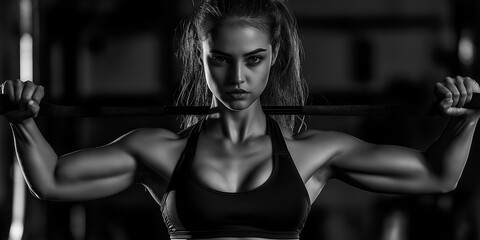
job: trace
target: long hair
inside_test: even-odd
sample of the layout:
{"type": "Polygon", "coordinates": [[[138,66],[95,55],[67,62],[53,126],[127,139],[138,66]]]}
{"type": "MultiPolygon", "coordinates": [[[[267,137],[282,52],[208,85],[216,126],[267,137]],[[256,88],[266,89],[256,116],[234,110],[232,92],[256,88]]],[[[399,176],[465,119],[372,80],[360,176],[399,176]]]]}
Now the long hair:
{"type": "MultiPolygon", "coordinates": [[[[224,21],[231,20],[255,27],[269,34],[272,47],[277,53],[276,61],[271,68],[267,85],[260,98],[262,106],[303,106],[309,93],[301,71],[301,60],[303,56],[303,49],[297,31],[296,19],[290,11],[283,0],[204,0],[197,7],[194,13],[182,23],[181,28],[182,33],[177,57],[181,60],[183,75],[181,81],[181,89],[175,104],[182,106],[202,106],[211,104],[212,96],[206,83],[202,60],[201,41],[209,38],[218,26],[224,21]]],[[[277,122],[293,131],[296,125],[295,120],[298,116],[288,115],[277,115],[273,116],[277,122]]],[[[187,115],[182,117],[182,127],[186,128],[196,123],[202,116],[187,115]]]]}

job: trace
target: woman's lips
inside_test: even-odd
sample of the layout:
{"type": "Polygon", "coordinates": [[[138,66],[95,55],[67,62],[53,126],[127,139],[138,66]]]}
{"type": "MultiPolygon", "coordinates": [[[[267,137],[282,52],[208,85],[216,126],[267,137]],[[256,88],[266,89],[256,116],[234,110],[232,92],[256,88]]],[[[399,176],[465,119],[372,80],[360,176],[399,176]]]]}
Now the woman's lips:
{"type": "Polygon", "coordinates": [[[246,92],[248,91],[241,89],[237,89],[239,90],[236,90],[228,92],[228,95],[234,99],[238,99],[238,100],[246,98],[248,96],[249,92],[246,92]]]}

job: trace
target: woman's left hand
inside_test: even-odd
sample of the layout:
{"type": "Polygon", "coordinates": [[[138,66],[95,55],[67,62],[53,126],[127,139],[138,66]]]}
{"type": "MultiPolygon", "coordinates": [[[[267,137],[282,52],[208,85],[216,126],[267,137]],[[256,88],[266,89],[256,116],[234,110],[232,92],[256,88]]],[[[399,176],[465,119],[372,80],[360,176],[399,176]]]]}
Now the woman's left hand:
{"type": "Polygon", "coordinates": [[[463,107],[466,103],[470,102],[474,93],[480,93],[480,87],[478,83],[474,80],[469,77],[462,77],[458,76],[454,78],[446,77],[444,81],[436,83],[435,88],[435,94],[437,97],[439,103],[439,107],[441,111],[444,115],[453,116],[460,116],[470,114],[480,114],[480,110],[476,110],[464,108],[463,107]]]}

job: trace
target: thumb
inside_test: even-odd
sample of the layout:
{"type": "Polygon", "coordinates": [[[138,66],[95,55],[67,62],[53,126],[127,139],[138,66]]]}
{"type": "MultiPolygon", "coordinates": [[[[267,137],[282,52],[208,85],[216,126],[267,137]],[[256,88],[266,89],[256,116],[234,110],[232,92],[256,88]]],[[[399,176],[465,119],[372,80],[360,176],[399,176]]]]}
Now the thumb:
{"type": "Polygon", "coordinates": [[[16,122],[20,122],[24,120],[30,118],[35,117],[39,114],[40,107],[35,101],[31,100],[29,100],[26,104],[26,106],[22,108],[24,109],[14,110],[5,113],[4,116],[8,121],[13,123],[16,122]]]}
{"type": "Polygon", "coordinates": [[[40,110],[40,107],[38,103],[33,100],[29,100],[27,103],[27,109],[28,115],[30,115],[32,117],[37,117],[40,110]]]}

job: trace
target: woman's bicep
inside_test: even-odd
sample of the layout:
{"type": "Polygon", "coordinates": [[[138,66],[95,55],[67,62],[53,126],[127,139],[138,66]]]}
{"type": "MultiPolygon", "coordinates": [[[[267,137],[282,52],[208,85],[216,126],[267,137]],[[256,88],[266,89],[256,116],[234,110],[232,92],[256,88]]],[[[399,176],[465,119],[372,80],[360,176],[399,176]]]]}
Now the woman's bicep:
{"type": "Polygon", "coordinates": [[[108,145],[96,148],[80,150],[60,157],[55,170],[55,177],[58,182],[76,182],[84,180],[90,180],[108,178],[126,174],[134,172],[137,164],[135,159],[132,154],[128,151],[119,143],[113,143],[108,145]]]}
{"type": "Polygon", "coordinates": [[[55,167],[53,181],[48,188],[35,189],[31,188],[34,194],[39,198],[46,199],[68,201],[72,200],[76,201],[101,197],[105,197],[123,190],[132,185],[135,181],[137,165],[137,161],[131,151],[129,146],[128,141],[122,139],[101,147],[79,150],[59,157],[55,167]]]}
{"type": "Polygon", "coordinates": [[[123,190],[135,183],[139,183],[148,184],[154,178],[157,182],[159,178],[159,172],[164,172],[166,158],[162,152],[168,152],[172,144],[170,133],[164,130],[153,130],[152,129],[135,131],[128,133],[110,144],[96,148],[80,150],[60,157],[55,168],[55,183],[53,188],[49,189],[50,191],[44,194],[48,198],[64,200],[83,198],[91,199],[99,197],[105,197],[123,190]]]}
{"type": "Polygon", "coordinates": [[[124,190],[131,186],[134,181],[134,173],[126,173],[113,176],[93,179],[70,182],[56,182],[54,190],[41,193],[41,196],[34,192],[38,198],[46,200],[59,201],[83,201],[96,199],[111,196],[124,190]]]}
{"type": "Polygon", "coordinates": [[[368,190],[378,192],[401,193],[416,193],[437,192],[437,183],[435,177],[429,170],[426,164],[424,153],[416,150],[399,146],[385,145],[378,145],[364,142],[353,137],[343,136],[339,144],[343,145],[342,149],[331,161],[332,177],[336,178],[357,187],[368,190]]]}

